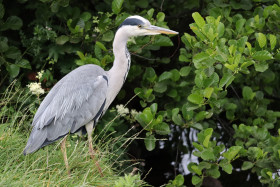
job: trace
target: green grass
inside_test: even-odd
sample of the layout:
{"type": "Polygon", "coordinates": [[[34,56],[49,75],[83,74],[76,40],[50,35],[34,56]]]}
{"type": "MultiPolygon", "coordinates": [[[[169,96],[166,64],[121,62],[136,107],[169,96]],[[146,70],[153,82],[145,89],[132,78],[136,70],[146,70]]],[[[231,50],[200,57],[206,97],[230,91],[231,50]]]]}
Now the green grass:
{"type": "Polygon", "coordinates": [[[123,135],[117,137],[107,132],[110,127],[110,123],[105,125],[103,135],[94,135],[94,142],[99,142],[92,145],[96,151],[95,160],[91,159],[88,150],[88,142],[76,136],[68,136],[66,143],[68,160],[71,171],[71,175],[68,177],[62,154],[60,150],[60,140],[33,153],[26,156],[22,154],[31,130],[30,125],[34,113],[39,102],[32,100],[29,93],[16,88],[14,83],[2,96],[0,102],[0,186],[132,186],[141,186],[146,185],[140,179],[139,174],[134,176],[129,174],[138,163],[132,164],[131,160],[126,160],[125,149],[137,136],[137,134],[127,138],[123,135]],[[104,176],[102,178],[95,163],[97,160],[101,167],[104,176]],[[127,176],[123,177],[124,173],[127,176]]]}
{"type": "Polygon", "coordinates": [[[116,165],[123,164],[122,161],[118,161],[118,156],[111,152],[112,147],[110,147],[112,142],[105,143],[101,142],[95,147],[96,153],[95,160],[91,159],[88,153],[88,148],[87,141],[79,140],[74,140],[68,137],[67,140],[67,152],[69,163],[71,170],[71,175],[68,177],[65,167],[61,151],[60,152],[59,141],[40,150],[32,154],[25,156],[22,153],[26,143],[27,137],[17,132],[13,132],[12,130],[5,130],[5,125],[0,126],[0,167],[0,186],[79,186],[114,186],[115,182],[119,180],[121,174],[125,172],[125,169],[120,170],[116,168],[116,165]],[[98,161],[102,169],[104,177],[101,177],[95,164],[96,161],[98,161]]]}

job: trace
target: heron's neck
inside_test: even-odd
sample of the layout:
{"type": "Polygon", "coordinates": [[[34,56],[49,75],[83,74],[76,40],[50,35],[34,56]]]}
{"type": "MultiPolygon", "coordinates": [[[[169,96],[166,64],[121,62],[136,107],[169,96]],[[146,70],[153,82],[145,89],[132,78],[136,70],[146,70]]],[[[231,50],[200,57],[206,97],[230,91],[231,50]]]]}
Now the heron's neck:
{"type": "Polygon", "coordinates": [[[109,77],[108,82],[110,92],[108,92],[108,97],[107,95],[108,100],[107,104],[110,105],[110,104],[114,99],[120,90],[125,80],[129,70],[130,66],[130,55],[127,49],[126,45],[128,38],[120,29],[116,34],[114,40],[113,45],[113,49],[114,57],[115,57],[113,65],[111,69],[107,72],[109,77]]]}
{"type": "Polygon", "coordinates": [[[126,46],[128,38],[126,34],[122,33],[122,32],[120,29],[116,34],[114,39],[113,46],[113,51],[115,59],[114,60],[113,66],[110,71],[117,71],[124,74],[128,72],[127,66],[129,69],[130,63],[130,56],[126,46]]]}

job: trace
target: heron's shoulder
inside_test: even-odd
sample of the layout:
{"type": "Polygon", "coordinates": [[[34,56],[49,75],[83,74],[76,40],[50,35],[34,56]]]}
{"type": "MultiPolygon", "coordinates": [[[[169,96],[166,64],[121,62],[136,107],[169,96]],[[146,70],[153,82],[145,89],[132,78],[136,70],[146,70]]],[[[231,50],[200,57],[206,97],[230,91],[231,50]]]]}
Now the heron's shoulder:
{"type": "Polygon", "coordinates": [[[69,73],[64,77],[63,76],[62,81],[73,81],[77,82],[82,81],[80,82],[88,81],[92,80],[98,77],[99,76],[103,76],[103,75],[107,76],[107,75],[106,71],[99,66],[92,64],[88,64],[79,67],[75,69],[69,73]]]}
{"type": "Polygon", "coordinates": [[[87,64],[82,66],[81,66],[75,69],[71,72],[70,73],[74,72],[79,73],[84,73],[89,72],[91,74],[95,74],[99,75],[104,74],[105,70],[99,66],[97,65],[91,64],[87,64]]]}

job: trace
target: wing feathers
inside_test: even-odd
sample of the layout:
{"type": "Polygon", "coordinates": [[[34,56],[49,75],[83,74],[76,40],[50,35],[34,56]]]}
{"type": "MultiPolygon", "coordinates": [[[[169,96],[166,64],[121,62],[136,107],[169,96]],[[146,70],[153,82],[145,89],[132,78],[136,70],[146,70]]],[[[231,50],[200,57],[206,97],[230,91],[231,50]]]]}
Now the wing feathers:
{"type": "Polygon", "coordinates": [[[46,97],[40,106],[35,116],[32,124],[33,128],[26,147],[23,153],[27,154],[35,151],[41,147],[50,143],[64,136],[70,132],[73,133],[102,113],[104,108],[106,97],[108,84],[107,83],[107,76],[104,70],[98,66],[92,65],[85,65],[73,71],[67,75],[56,84],[46,97]]]}

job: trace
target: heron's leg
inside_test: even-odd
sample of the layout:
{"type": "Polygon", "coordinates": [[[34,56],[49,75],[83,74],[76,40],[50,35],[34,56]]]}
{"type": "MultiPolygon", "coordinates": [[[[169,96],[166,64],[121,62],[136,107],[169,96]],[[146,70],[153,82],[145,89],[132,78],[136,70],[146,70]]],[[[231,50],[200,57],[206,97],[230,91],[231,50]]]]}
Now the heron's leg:
{"type": "Polygon", "coordinates": [[[65,144],[66,142],[67,134],[63,139],[60,145],[61,146],[61,150],[63,155],[64,160],[68,175],[70,176],[70,170],[67,157],[66,148],[65,144]]]}
{"type": "MultiPolygon", "coordinates": [[[[95,160],[95,151],[93,150],[92,139],[93,126],[93,122],[88,123],[85,127],[86,127],[86,129],[88,135],[89,151],[90,155],[93,160],[95,160]]],[[[98,161],[95,162],[95,163],[99,172],[102,177],[103,177],[103,174],[100,166],[98,161]]]]}

